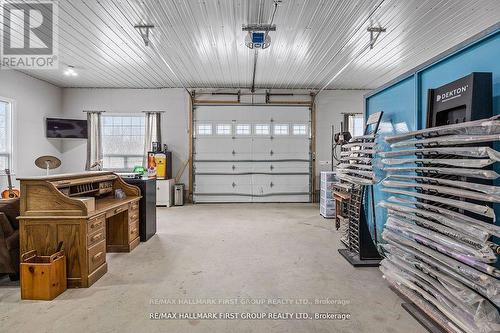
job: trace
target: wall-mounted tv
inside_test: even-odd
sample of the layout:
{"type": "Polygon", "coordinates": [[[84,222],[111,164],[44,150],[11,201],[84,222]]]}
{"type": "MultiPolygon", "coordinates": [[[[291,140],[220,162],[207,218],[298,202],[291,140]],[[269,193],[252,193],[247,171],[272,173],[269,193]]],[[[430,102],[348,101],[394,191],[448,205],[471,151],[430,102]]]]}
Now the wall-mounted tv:
{"type": "Polygon", "coordinates": [[[48,118],[47,118],[46,121],[46,134],[47,138],[75,138],[86,139],[88,136],[88,131],[87,120],[75,119],[48,118]]]}

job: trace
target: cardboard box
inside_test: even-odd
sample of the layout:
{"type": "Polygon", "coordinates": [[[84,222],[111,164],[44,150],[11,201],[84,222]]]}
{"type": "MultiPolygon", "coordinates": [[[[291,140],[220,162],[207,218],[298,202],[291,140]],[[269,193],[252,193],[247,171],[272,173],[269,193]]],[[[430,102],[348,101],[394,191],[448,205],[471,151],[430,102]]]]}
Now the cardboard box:
{"type": "Polygon", "coordinates": [[[76,198],[73,198],[81,201],[86,205],[88,213],[95,210],[95,198],[93,197],[74,197],[76,198]]]}

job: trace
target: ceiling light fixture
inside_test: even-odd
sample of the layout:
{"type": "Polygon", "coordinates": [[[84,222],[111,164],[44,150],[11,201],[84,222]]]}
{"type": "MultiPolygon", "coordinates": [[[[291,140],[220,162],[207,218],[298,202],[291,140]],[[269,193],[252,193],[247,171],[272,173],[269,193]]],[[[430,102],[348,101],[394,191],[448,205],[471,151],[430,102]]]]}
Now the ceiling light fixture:
{"type": "Polygon", "coordinates": [[[67,69],[64,71],[64,75],[74,77],[78,76],[78,73],[75,71],[74,66],[68,65],[67,69]]]}

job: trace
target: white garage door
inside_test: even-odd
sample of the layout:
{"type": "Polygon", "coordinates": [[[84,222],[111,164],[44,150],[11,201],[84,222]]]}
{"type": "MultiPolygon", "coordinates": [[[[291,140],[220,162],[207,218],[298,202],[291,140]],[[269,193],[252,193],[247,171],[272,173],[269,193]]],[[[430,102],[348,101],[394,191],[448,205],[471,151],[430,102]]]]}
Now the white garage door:
{"type": "Polygon", "coordinates": [[[194,203],[208,202],[310,202],[311,170],[310,110],[308,107],[286,106],[229,106],[197,106],[194,111],[193,124],[194,131],[193,151],[194,203]]]}

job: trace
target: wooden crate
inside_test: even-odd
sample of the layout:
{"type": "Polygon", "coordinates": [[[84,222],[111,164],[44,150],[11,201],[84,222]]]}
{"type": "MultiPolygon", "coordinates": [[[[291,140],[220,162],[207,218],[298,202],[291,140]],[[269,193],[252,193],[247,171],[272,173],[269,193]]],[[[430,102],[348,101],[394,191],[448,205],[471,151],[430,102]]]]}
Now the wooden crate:
{"type": "Polygon", "coordinates": [[[21,258],[20,271],[21,299],[38,300],[52,300],[67,289],[66,270],[66,258],[63,251],[56,252],[50,256],[38,256],[36,251],[30,251],[23,254],[21,258]]]}

